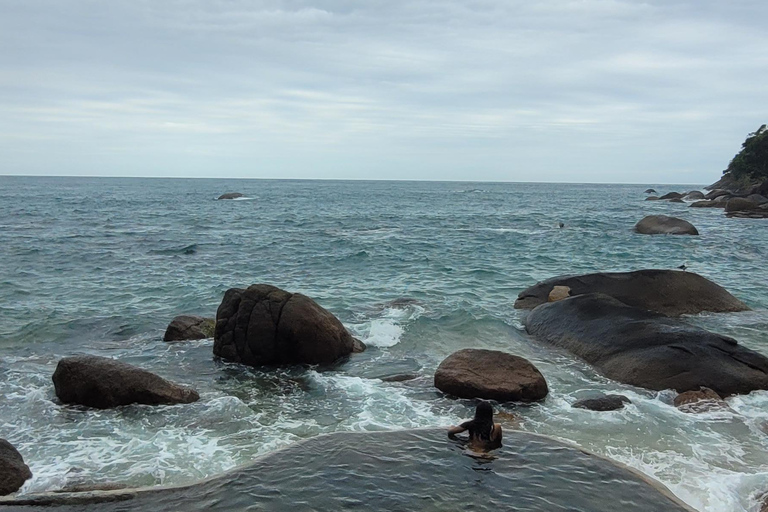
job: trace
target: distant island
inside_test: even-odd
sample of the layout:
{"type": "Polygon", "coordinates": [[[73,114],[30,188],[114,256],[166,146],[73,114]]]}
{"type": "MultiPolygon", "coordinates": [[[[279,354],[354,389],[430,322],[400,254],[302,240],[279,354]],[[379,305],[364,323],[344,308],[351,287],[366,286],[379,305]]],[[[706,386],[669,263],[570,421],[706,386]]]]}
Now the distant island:
{"type": "Polygon", "coordinates": [[[759,194],[768,195],[768,129],[764,123],[758,130],[749,134],[742,145],[742,149],[731,160],[721,179],[708,187],[708,189],[723,189],[737,195],[759,194]]]}

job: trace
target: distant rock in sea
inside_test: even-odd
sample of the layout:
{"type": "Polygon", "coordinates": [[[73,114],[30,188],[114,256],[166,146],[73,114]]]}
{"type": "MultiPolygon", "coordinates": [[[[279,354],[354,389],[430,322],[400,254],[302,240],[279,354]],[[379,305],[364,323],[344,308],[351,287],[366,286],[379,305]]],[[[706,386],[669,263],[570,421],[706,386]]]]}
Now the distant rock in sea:
{"type": "Polygon", "coordinates": [[[219,200],[228,200],[235,199],[243,197],[245,197],[244,194],[240,193],[226,193],[216,198],[219,200]]]}
{"type": "Polygon", "coordinates": [[[692,235],[699,235],[698,230],[689,222],[679,218],[662,215],[649,215],[640,220],[634,227],[634,231],[640,234],[692,235]]]}

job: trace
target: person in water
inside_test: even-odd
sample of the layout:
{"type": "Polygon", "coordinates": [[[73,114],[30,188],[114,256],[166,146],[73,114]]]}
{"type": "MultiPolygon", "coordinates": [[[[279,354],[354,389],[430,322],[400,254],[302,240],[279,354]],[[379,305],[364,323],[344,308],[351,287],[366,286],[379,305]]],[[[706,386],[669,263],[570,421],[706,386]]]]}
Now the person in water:
{"type": "Polygon", "coordinates": [[[452,427],[448,431],[448,437],[452,439],[456,439],[456,434],[468,431],[468,440],[471,448],[486,450],[495,449],[501,447],[502,435],[502,429],[500,424],[493,422],[493,406],[488,402],[483,400],[479,402],[476,408],[475,415],[473,419],[452,427]]]}

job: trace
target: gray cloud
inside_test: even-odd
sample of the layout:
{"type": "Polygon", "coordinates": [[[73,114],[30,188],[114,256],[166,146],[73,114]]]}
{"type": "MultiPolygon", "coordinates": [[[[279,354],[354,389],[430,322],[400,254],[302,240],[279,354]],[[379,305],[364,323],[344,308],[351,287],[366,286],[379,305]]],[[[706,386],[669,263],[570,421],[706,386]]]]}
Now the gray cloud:
{"type": "Polygon", "coordinates": [[[762,27],[768,8],[757,2],[642,2],[611,0],[561,0],[533,2],[503,0],[354,2],[350,1],[76,1],[0,1],[0,173],[266,177],[389,178],[702,183],[714,181],[746,135],[767,120],[764,93],[768,77],[768,37],[762,27]]]}

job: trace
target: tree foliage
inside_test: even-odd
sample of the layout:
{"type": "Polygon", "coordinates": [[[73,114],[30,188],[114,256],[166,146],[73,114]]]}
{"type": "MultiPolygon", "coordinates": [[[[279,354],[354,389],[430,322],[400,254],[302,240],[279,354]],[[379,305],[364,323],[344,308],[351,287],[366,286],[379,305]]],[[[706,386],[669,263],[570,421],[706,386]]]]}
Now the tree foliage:
{"type": "Polygon", "coordinates": [[[764,123],[757,131],[750,133],[742,145],[741,151],[732,159],[724,173],[730,175],[736,179],[756,179],[763,180],[768,179],[768,129],[764,123]]]}

